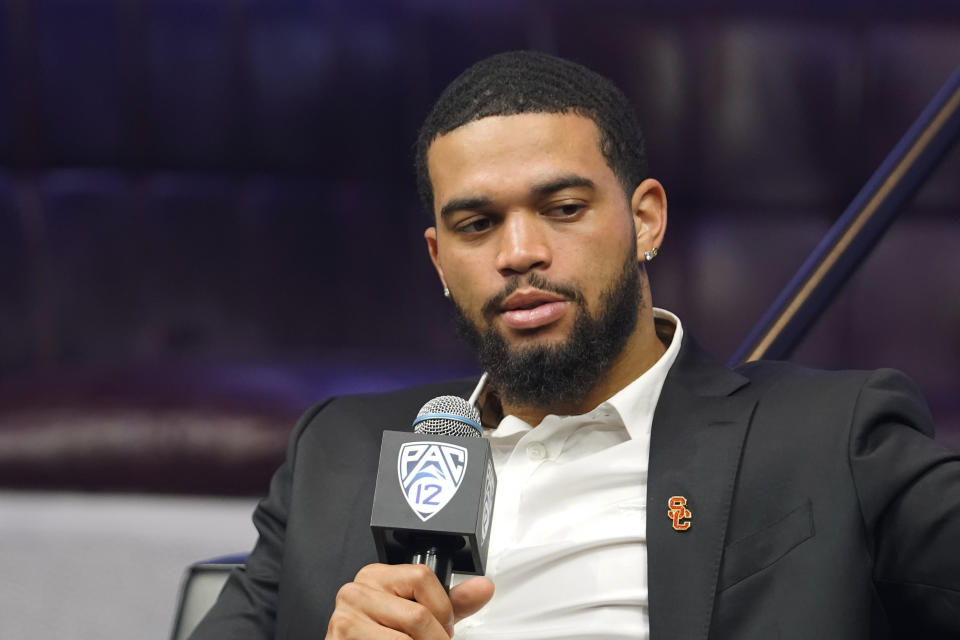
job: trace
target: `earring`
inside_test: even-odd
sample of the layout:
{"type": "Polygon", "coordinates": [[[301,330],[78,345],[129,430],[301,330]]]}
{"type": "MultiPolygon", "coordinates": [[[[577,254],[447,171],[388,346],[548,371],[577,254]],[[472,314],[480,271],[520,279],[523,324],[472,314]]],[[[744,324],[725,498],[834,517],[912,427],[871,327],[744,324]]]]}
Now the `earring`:
{"type": "Polygon", "coordinates": [[[452,296],[451,295],[450,290],[446,287],[444,287],[443,292],[444,297],[448,299],[452,296]]]}
{"type": "Polygon", "coordinates": [[[646,262],[652,261],[658,254],[658,250],[655,246],[652,250],[648,250],[644,252],[644,257],[646,262]]]}

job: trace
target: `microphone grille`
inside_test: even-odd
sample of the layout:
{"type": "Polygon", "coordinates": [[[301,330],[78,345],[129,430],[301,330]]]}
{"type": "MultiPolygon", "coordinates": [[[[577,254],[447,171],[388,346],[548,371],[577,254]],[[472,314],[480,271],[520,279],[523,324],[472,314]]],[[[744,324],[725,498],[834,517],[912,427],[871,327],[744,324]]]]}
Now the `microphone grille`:
{"type": "Polygon", "coordinates": [[[478,410],[466,400],[458,396],[438,396],[424,404],[413,423],[415,433],[429,435],[440,435],[466,437],[481,437],[483,432],[478,410]]]}

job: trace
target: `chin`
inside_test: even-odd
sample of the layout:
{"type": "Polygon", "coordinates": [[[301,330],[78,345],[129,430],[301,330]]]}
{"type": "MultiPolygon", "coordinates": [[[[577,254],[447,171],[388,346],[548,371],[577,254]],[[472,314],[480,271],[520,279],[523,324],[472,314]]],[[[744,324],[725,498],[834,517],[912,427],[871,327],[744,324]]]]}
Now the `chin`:
{"type": "Polygon", "coordinates": [[[500,332],[503,339],[511,348],[523,350],[544,347],[552,348],[566,345],[570,339],[571,330],[551,325],[535,329],[519,331],[512,331],[507,334],[500,332]]]}

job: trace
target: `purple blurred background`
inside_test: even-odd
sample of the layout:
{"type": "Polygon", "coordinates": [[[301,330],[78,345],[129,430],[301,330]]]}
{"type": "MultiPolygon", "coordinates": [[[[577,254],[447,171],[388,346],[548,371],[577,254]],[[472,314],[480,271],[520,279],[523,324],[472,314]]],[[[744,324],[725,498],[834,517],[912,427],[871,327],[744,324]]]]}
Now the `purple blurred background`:
{"type": "MultiPolygon", "coordinates": [[[[960,60],[960,4],[942,1],[769,2],[528,2],[195,0],[2,0],[0,15],[0,484],[7,487],[261,494],[297,416],[311,403],[334,393],[384,389],[476,371],[470,356],[452,337],[440,288],[424,251],[422,230],[428,219],[416,200],[411,164],[415,130],[443,86],[471,62],[497,51],[532,47],[581,61],[615,80],[634,101],[647,136],[653,174],[666,185],[672,213],[664,252],[651,267],[655,303],[675,311],[706,347],[725,360],[960,60]]],[[[943,442],[960,445],[960,152],[954,150],[804,342],[793,359],[825,368],[895,366],[913,376],[930,400],[943,442]]]]}

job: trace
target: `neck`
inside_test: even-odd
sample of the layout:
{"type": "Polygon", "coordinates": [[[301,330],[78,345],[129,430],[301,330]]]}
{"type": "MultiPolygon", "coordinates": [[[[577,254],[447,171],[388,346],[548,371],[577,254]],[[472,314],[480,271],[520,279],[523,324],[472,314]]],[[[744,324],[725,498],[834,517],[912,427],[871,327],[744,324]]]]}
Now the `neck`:
{"type": "Polygon", "coordinates": [[[502,415],[515,415],[529,424],[537,426],[547,414],[566,415],[579,415],[589,412],[618,392],[653,366],[665,352],[666,348],[659,338],[656,332],[652,309],[649,305],[645,305],[640,309],[636,327],[622,351],[613,362],[604,376],[581,398],[573,398],[568,402],[548,407],[512,404],[504,400],[502,406],[502,415]]]}

